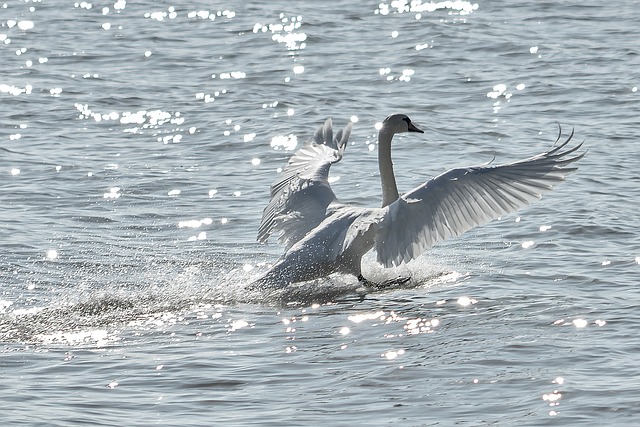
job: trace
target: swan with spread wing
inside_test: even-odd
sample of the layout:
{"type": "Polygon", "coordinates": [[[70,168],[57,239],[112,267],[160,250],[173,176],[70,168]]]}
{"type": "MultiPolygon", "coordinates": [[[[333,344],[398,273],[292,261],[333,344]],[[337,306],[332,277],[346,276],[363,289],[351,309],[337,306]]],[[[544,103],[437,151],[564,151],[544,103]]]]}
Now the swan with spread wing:
{"type": "Polygon", "coordinates": [[[398,266],[414,259],[438,242],[522,208],[537,200],[577,168],[573,163],[582,158],[585,153],[577,153],[582,144],[566,148],[574,133],[558,145],[561,135],[550,150],[526,159],[500,165],[484,165],[452,169],[399,196],[391,156],[391,144],[394,134],[406,132],[422,133],[405,114],[392,114],[385,119],[378,133],[378,159],[382,190],[382,206],[375,208],[354,207],[337,200],[328,180],[330,167],[341,160],[352,128],[352,122],[334,135],[330,118],[317,130],[313,141],[306,144],[291,157],[279,180],[271,186],[271,199],[264,211],[258,233],[258,241],[265,243],[273,233],[280,233],[279,242],[286,246],[285,253],[266,274],[252,284],[257,288],[276,288],[337,273],[352,274],[366,286],[376,286],[362,275],[361,258],[372,249],[376,250],[378,263],[386,267],[398,266]]]}

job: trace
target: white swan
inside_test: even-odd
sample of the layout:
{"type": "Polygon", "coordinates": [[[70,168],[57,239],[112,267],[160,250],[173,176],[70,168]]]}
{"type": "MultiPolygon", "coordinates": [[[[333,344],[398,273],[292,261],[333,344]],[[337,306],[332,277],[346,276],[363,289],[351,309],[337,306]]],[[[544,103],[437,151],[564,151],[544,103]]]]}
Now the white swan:
{"type": "Polygon", "coordinates": [[[583,157],[585,153],[574,154],[583,144],[562,151],[573,136],[573,132],[564,142],[543,153],[523,160],[496,166],[485,165],[451,169],[399,197],[391,157],[391,142],[394,134],[405,132],[422,132],[403,114],[393,114],[386,118],[378,134],[378,158],[382,188],[382,208],[364,208],[349,206],[338,201],[331,188],[328,179],[330,166],[341,160],[352,126],[351,122],[334,137],[330,118],[315,132],[315,142],[308,143],[291,157],[280,179],[271,186],[271,199],[264,211],[258,234],[258,242],[266,242],[272,233],[280,231],[279,241],[287,246],[285,253],[267,273],[252,284],[256,288],[283,287],[292,283],[319,278],[334,273],[352,274],[366,285],[374,285],[362,276],[361,259],[370,249],[375,248],[378,262],[386,267],[397,266],[416,258],[437,242],[461,233],[528,205],[564,179],[565,175],[578,169],[572,163],[583,157]]]}

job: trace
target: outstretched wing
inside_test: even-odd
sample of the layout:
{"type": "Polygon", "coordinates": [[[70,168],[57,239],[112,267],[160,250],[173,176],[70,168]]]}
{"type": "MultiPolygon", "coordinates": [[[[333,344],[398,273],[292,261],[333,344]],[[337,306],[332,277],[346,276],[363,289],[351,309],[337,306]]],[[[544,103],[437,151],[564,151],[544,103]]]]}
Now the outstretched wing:
{"type": "Polygon", "coordinates": [[[417,257],[436,243],[453,236],[457,236],[474,227],[486,223],[503,215],[514,212],[540,198],[542,194],[551,191],[555,185],[563,181],[566,175],[578,169],[572,163],[582,158],[585,153],[573,154],[581,147],[582,143],[570,149],[564,149],[573,136],[573,131],[566,141],[557,146],[560,134],[553,148],[548,151],[529,158],[511,163],[495,166],[484,165],[450,170],[407,193],[391,204],[379,226],[375,243],[378,262],[388,267],[400,265],[417,257]]]}
{"type": "Polygon", "coordinates": [[[337,133],[334,139],[331,119],[327,119],[324,124],[316,131],[314,141],[306,144],[291,157],[283,172],[282,177],[271,186],[271,200],[263,212],[262,220],[259,228],[257,240],[262,243],[266,242],[272,233],[280,231],[279,242],[285,244],[288,248],[303,237],[325,219],[327,208],[336,198],[329,184],[328,177],[331,165],[341,160],[353,125],[350,121],[345,128],[337,133]]]}

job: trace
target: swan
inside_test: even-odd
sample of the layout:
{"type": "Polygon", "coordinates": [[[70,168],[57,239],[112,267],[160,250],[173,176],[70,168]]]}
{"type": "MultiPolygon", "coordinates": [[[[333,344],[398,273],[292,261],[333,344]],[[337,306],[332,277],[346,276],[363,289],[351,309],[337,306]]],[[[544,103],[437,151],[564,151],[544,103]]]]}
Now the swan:
{"type": "Polygon", "coordinates": [[[285,287],[290,284],[320,278],[335,273],[352,274],[365,286],[383,286],[367,280],[362,273],[361,258],[374,247],[378,262],[385,267],[394,267],[413,260],[439,241],[462,234],[472,228],[525,207],[565,179],[567,174],[578,169],[573,163],[584,157],[585,152],[575,153],[583,144],[565,148],[573,136],[573,130],[565,141],[558,144],[562,131],[551,149],[538,155],[514,162],[493,166],[489,164],[452,169],[399,196],[391,156],[391,143],[395,133],[423,133],[406,114],[392,114],[384,120],[378,134],[378,159],[382,191],[382,206],[373,208],[356,207],[339,202],[332,190],[328,178],[330,167],[341,160],[352,129],[351,121],[334,136],[331,118],[317,129],[313,141],[306,144],[291,157],[280,178],[271,187],[270,200],[263,213],[257,236],[258,242],[265,243],[273,233],[280,232],[279,242],[285,245],[285,253],[264,275],[252,283],[251,287],[260,289],[285,287]]]}

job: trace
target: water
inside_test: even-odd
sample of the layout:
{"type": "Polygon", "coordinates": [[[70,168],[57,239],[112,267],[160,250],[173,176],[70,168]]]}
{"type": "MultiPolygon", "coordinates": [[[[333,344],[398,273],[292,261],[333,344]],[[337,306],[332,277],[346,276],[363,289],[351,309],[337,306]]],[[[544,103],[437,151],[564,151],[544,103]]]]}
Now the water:
{"type": "Polygon", "coordinates": [[[0,396],[2,425],[354,425],[630,425],[638,418],[638,319],[640,259],[637,125],[640,114],[640,47],[637,29],[638,2],[415,2],[411,11],[400,2],[268,2],[210,4],[206,2],[9,2],[0,5],[0,396]],[[362,205],[379,204],[374,125],[389,113],[405,112],[427,133],[397,137],[393,154],[400,188],[406,190],[451,167],[523,158],[549,148],[560,126],[574,129],[589,151],[567,183],[534,206],[442,244],[399,271],[385,272],[368,257],[364,268],[371,279],[409,273],[414,279],[406,286],[362,295],[353,279],[340,276],[274,293],[248,292],[244,287],[278,258],[282,248],[255,244],[255,236],[270,184],[293,151],[330,115],[338,127],[357,116],[346,158],[333,171],[338,197],[362,205]]]}

